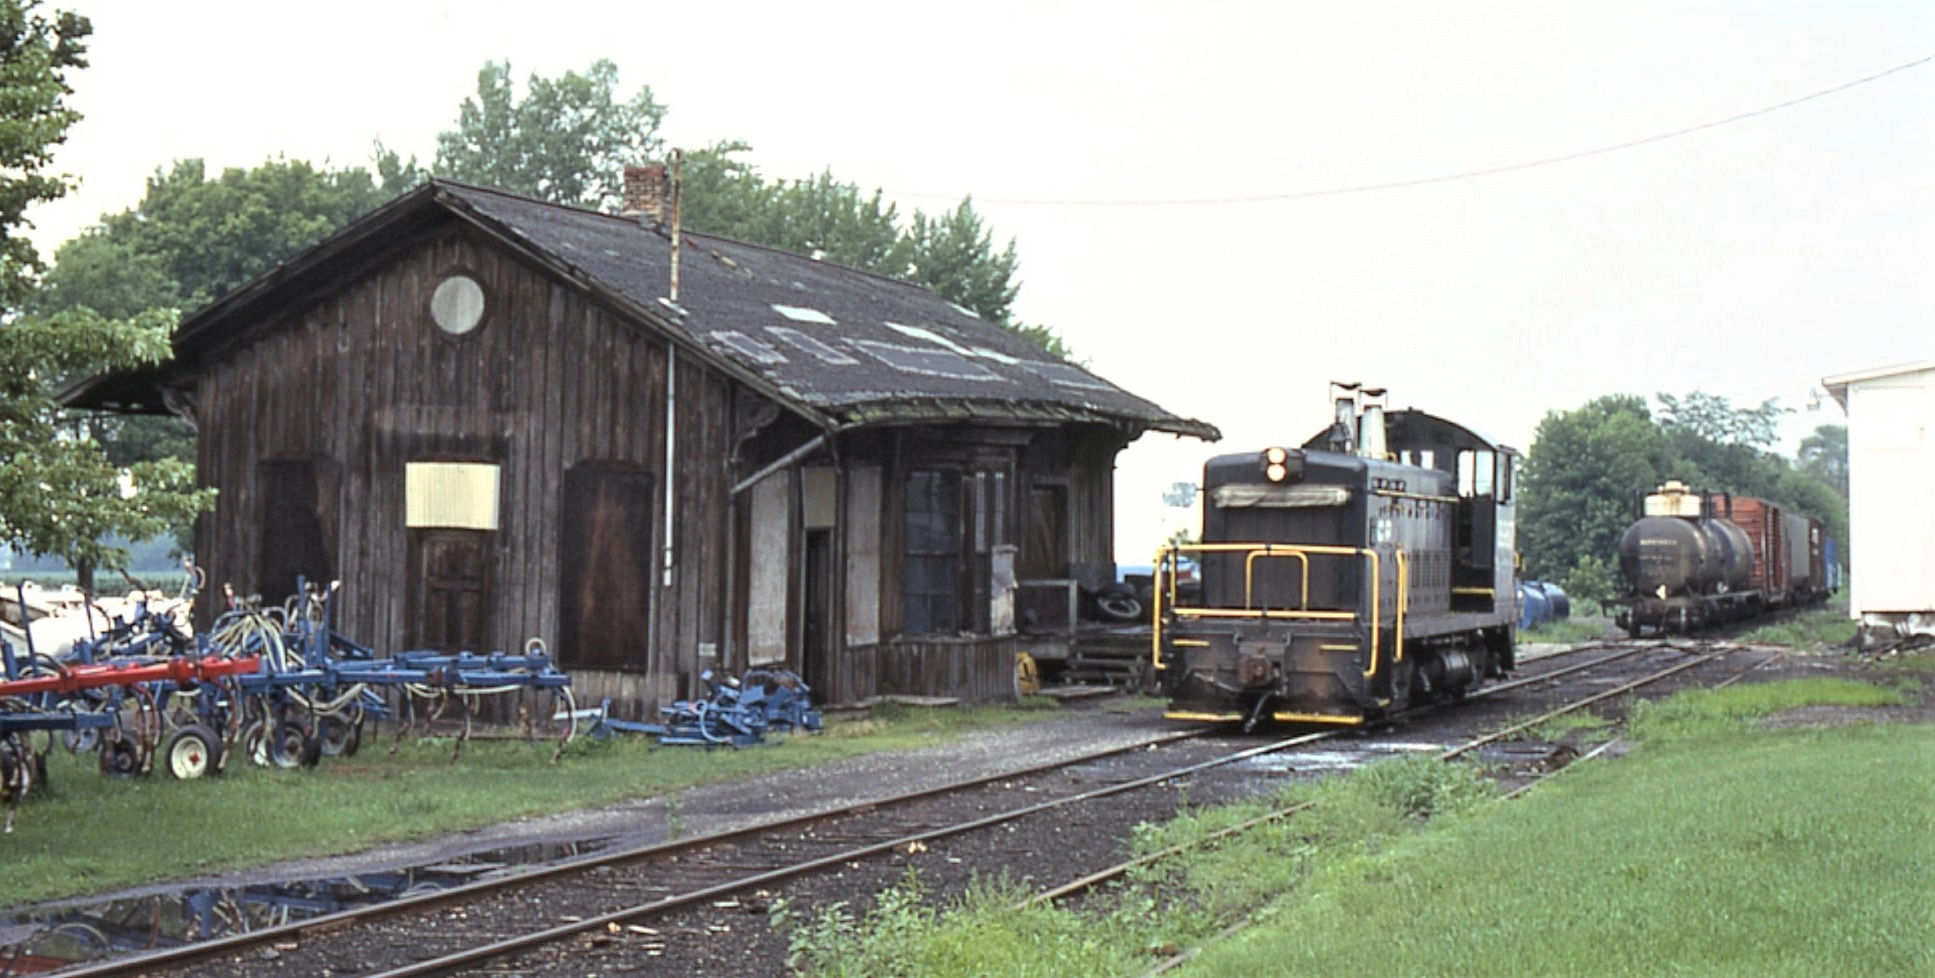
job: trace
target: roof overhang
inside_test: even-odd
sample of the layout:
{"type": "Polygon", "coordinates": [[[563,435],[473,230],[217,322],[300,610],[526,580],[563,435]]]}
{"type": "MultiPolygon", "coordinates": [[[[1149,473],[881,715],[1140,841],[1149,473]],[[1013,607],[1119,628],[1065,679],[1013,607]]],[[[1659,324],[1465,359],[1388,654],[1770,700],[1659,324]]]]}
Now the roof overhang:
{"type": "Polygon", "coordinates": [[[1935,372],[1935,360],[1878,368],[1826,377],[1822,381],[1823,386],[1834,399],[1845,410],[1847,406],[1847,393],[1849,386],[1924,372],[1935,372]]]}

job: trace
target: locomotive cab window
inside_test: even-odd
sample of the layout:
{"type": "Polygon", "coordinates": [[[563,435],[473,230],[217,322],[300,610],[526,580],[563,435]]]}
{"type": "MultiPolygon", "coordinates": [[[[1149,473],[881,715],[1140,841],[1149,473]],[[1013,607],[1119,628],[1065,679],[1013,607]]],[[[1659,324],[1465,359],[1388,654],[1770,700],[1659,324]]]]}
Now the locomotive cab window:
{"type": "Polygon", "coordinates": [[[1495,487],[1495,455],[1490,451],[1464,450],[1458,454],[1458,482],[1460,496],[1467,498],[1492,495],[1495,487]]]}

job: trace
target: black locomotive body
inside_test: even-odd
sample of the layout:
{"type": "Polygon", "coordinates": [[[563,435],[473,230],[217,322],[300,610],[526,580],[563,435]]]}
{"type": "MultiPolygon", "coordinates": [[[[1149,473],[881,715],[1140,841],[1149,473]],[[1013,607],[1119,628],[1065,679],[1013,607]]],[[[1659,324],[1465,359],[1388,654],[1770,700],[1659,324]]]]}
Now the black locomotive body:
{"type": "Polygon", "coordinates": [[[1500,676],[1513,667],[1516,614],[1513,477],[1517,453],[1455,423],[1417,410],[1385,411],[1381,392],[1342,387],[1335,423],[1300,447],[1214,457],[1204,468],[1201,541],[1166,548],[1158,555],[1157,582],[1172,581],[1184,560],[1197,564],[1201,596],[1180,604],[1174,587],[1157,587],[1153,657],[1171,718],[1200,721],[1361,723],[1426,700],[1457,698],[1485,678],[1500,676]]]}

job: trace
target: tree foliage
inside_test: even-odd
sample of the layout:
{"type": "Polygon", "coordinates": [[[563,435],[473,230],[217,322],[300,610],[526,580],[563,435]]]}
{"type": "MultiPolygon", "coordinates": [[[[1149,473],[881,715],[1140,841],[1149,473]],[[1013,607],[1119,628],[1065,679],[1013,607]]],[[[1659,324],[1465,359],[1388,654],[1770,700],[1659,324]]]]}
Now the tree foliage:
{"type": "Polygon", "coordinates": [[[1799,447],[1798,460],[1800,470],[1832,488],[1844,498],[1848,493],[1848,432],[1845,425],[1821,425],[1802,441],[1799,447]]]}
{"type": "Polygon", "coordinates": [[[1653,418],[1644,399],[1631,395],[1610,395],[1568,412],[1549,412],[1540,423],[1524,462],[1520,500],[1518,543],[1528,578],[1557,581],[1579,600],[1605,600],[1613,595],[1575,591],[1572,578],[1587,558],[1610,563],[1620,536],[1635,517],[1640,496],[1668,477],[1676,458],[1672,443],[1653,418]]]}
{"type": "Polygon", "coordinates": [[[143,199],[133,208],[102,217],[100,224],[59,248],[40,303],[49,308],[89,307],[105,315],[124,315],[141,307],[171,307],[192,310],[232,292],[390,199],[391,191],[363,168],[319,169],[306,162],[274,158],[252,169],[230,168],[211,178],[202,160],[188,158],[150,176],[143,199]]]}
{"type": "Polygon", "coordinates": [[[622,168],[664,155],[658,130],[666,111],[646,85],[628,99],[617,98],[618,68],[609,60],[599,59],[583,75],[568,71],[554,80],[532,73],[522,99],[516,92],[509,62],[488,62],[479,70],[476,94],[460,104],[457,128],[439,133],[434,171],[451,179],[494,187],[535,198],[597,209],[613,209],[623,201],[622,168]]]}
{"type": "Polygon", "coordinates": [[[97,442],[63,416],[53,398],[52,384],[61,377],[158,361],[168,355],[174,313],[160,309],[112,319],[85,307],[53,312],[27,310],[40,261],[32,245],[17,235],[27,204],[59,198],[66,190],[65,179],[45,172],[52,150],[79,115],[65,105],[68,72],[86,66],[84,40],[92,29],[86,19],[70,13],[42,14],[35,0],[0,0],[0,101],[9,106],[9,124],[0,127],[0,322],[5,322],[5,342],[0,344],[0,541],[34,554],[60,556],[76,567],[85,583],[92,567],[125,567],[127,551],[106,541],[113,537],[136,539],[151,536],[209,506],[213,495],[192,490],[189,468],[174,459],[118,465],[108,459],[97,442]]]}
{"type": "Polygon", "coordinates": [[[1529,578],[1557,580],[1575,599],[1605,601],[1625,589],[1617,574],[1617,541],[1639,514],[1643,496],[1671,478],[1699,488],[1760,497],[1823,520],[1830,535],[1842,542],[1844,561],[1848,522],[1845,498],[1808,470],[1806,444],[1798,467],[1769,451],[1782,409],[1771,399],[1754,408],[1736,409],[1724,398],[1696,391],[1684,397],[1657,395],[1662,410],[1654,416],[1643,399],[1632,395],[1604,396],[1572,411],[1548,413],[1539,426],[1525,461],[1519,517],[1519,546],[1529,578]]]}
{"type": "MultiPolygon", "coordinates": [[[[381,180],[360,168],[319,169],[306,162],[274,159],[250,169],[230,168],[211,178],[201,160],[189,159],[154,173],[139,204],[121,212],[102,216],[99,224],[61,246],[30,307],[39,314],[88,311],[113,320],[134,317],[150,309],[194,309],[223,297],[386,201],[394,187],[381,180]]],[[[96,415],[76,423],[75,431],[100,442],[111,462],[121,466],[172,459],[185,469],[194,459],[194,433],[186,421],[172,417],[96,415]]],[[[170,529],[183,549],[191,547],[192,512],[170,529]]],[[[392,155],[392,168],[408,168],[392,155]]]]}
{"type": "MultiPolygon", "coordinates": [[[[1050,329],[1012,320],[1018,262],[1014,241],[998,247],[968,198],[943,215],[902,215],[878,188],[868,193],[825,172],[800,180],[769,180],[741,158],[751,147],[741,140],[723,140],[684,154],[680,169],[681,221],[688,228],[770,247],[921,285],[992,323],[1016,331],[1059,357],[1069,352],[1050,329]]],[[[658,130],[667,112],[644,86],[627,100],[617,96],[617,68],[601,59],[584,76],[568,72],[556,81],[532,74],[520,99],[507,63],[487,63],[479,74],[477,94],[460,105],[457,127],[439,134],[435,171],[442,176],[566,204],[614,210],[621,206],[623,167],[667,158],[658,130]]]]}

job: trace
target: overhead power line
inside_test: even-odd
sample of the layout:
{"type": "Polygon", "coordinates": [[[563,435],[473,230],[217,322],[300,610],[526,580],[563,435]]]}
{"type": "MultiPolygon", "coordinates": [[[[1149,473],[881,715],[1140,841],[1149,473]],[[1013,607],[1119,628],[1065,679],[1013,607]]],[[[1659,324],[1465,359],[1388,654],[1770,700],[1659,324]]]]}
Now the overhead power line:
{"type": "MultiPolygon", "coordinates": [[[[1166,207],[1220,205],[1276,202],[1374,192],[1474,179],[1504,173],[1559,164],[1661,142],[1763,116],[1865,85],[1935,61],[1934,53],[1881,71],[1778,103],[1652,135],[1543,158],[1422,177],[1288,192],[1224,197],[1110,199],[980,198],[980,203],[1029,206],[1106,207],[1166,207]]],[[[894,194],[900,197],[954,199],[961,195],[910,192],[894,194]]]]}

